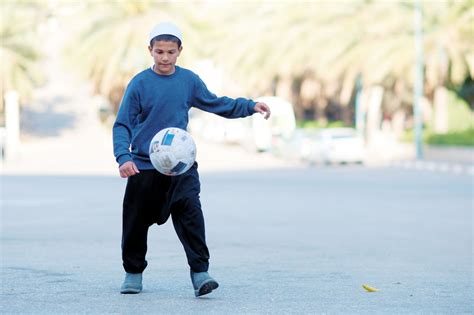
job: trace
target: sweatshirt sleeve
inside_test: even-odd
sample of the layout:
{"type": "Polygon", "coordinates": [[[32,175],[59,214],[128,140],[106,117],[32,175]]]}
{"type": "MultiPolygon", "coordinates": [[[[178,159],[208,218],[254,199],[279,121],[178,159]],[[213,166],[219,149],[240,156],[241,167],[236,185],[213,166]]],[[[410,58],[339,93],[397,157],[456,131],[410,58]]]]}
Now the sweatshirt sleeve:
{"type": "Polygon", "coordinates": [[[132,132],[137,120],[137,116],[140,112],[139,97],[133,80],[127,87],[120,105],[116,120],[113,126],[113,143],[114,153],[117,163],[121,165],[128,161],[132,161],[132,157],[130,151],[130,147],[132,139],[132,132]]]}
{"type": "Polygon", "coordinates": [[[204,82],[196,75],[194,83],[193,100],[193,106],[202,110],[227,118],[237,118],[250,116],[255,113],[254,107],[256,103],[250,99],[240,98],[233,99],[228,97],[218,97],[208,90],[204,82]]]}

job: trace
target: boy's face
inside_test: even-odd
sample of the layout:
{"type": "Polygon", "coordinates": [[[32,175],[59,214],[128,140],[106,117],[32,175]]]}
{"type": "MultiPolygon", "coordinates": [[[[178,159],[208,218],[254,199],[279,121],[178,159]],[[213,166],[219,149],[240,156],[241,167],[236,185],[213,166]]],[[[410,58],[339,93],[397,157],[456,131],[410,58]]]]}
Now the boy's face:
{"type": "Polygon", "coordinates": [[[177,43],[169,41],[156,41],[153,43],[153,47],[149,46],[148,48],[152,57],[153,57],[155,65],[154,66],[154,71],[161,75],[170,75],[174,73],[175,69],[175,65],[177,58],[180,54],[182,47],[178,47],[177,43]]]}

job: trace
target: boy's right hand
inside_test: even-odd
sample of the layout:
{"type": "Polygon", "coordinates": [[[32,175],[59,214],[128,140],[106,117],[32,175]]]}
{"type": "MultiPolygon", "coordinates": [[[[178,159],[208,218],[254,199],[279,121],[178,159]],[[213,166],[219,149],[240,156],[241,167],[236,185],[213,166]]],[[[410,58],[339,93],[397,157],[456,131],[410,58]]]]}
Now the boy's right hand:
{"type": "Polygon", "coordinates": [[[127,161],[119,167],[119,171],[120,175],[122,178],[126,178],[134,175],[139,173],[139,171],[137,167],[133,161],[127,161]]]}

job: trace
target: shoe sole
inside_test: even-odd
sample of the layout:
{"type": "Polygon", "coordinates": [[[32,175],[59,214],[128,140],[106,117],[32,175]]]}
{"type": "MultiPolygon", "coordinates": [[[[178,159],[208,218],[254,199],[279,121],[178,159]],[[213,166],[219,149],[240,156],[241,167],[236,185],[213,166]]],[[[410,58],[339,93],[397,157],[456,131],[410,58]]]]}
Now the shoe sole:
{"type": "Polygon", "coordinates": [[[199,289],[197,290],[195,290],[195,296],[197,297],[211,293],[213,290],[217,289],[219,285],[218,284],[216,281],[210,280],[207,282],[203,283],[199,289]]]}
{"type": "Polygon", "coordinates": [[[127,288],[128,289],[123,289],[119,292],[122,294],[137,294],[141,292],[142,290],[143,289],[139,289],[127,288]]]}

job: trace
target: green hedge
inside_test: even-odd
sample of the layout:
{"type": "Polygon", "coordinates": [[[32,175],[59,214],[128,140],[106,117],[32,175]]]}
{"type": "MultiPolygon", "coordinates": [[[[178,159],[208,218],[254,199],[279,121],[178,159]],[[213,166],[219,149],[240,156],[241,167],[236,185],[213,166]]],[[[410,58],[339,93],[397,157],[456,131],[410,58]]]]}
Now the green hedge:
{"type": "MultiPolygon", "coordinates": [[[[455,131],[444,134],[436,134],[429,130],[424,129],[423,134],[423,143],[431,145],[448,146],[461,146],[474,147],[474,129],[470,129],[463,131],[455,131]]],[[[407,130],[400,140],[403,142],[414,142],[414,130],[407,130]]]]}
{"type": "Polygon", "coordinates": [[[469,129],[464,131],[458,132],[453,132],[445,134],[432,134],[427,136],[426,143],[433,145],[452,146],[470,146],[470,147],[474,146],[474,129],[469,129]]]}
{"type": "Polygon", "coordinates": [[[351,127],[355,127],[352,125],[347,125],[342,121],[332,121],[325,123],[320,122],[315,120],[297,120],[296,124],[298,128],[310,129],[323,128],[334,128],[351,127]]]}

